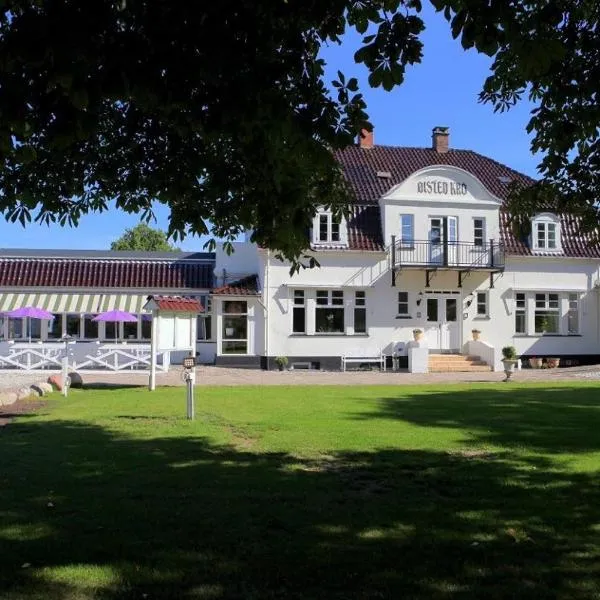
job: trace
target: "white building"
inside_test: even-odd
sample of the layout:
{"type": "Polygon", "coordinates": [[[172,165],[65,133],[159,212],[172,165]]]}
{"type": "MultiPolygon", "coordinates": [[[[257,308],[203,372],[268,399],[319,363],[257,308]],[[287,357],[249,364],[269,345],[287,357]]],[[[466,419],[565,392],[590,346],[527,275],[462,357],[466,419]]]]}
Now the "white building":
{"type": "MultiPolygon", "coordinates": [[[[53,322],[41,324],[34,334],[42,341],[68,333],[80,339],[118,337],[135,343],[148,337],[147,317],[116,331],[90,324],[93,314],[115,307],[139,313],[147,294],[198,296],[205,310],[199,319],[197,349],[201,361],[221,365],[273,368],[276,357],[285,356],[295,368],[340,369],[343,355],[382,352],[389,358],[402,352],[416,328],[423,330],[430,353],[471,353],[472,330],[481,330],[487,364],[498,369],[501,347],[513,344],[522,357],[560,357],[562,365],[600,362],[600,250],[578,235],[574,217],[544,213],[533,217],[530,229],[515,237],[503,207],[511,181],[532,182],[528,177],[476,152],[450,149],[447,128],[434,128],[431,148],[411,148],[376,146],[370,133],[357,145],[336,154],[353,192],[348,217],[337,223],[328,211],[320,211],[314,219],[309,252],[316,256],[321,268],[303,270],[290,278],[288,265],[275,258],[273,253],[248,242],[238,243],[232,256],[219,249],[215,254],[6,251],[0,257],[0,312],[33,303],[58,315],[53,322]]],[[[23,325],[6,319],[0,330],[5,339],[24,337],[23,325]]],[[[400,356],[400,366],[406,366],[406,357],[400,356]]]]}
{"type": "Polygon", "coordinates": [[[415,328],[423,330],[430,353],[467,353],[473,330],[481,330],[481,339],[495,350],[483,358],[498,369],[502,346],[514,345],[522,357],[560,357],[563,365],[598,362],[600,351],[600,250],[578,235],[574,218],[544,213],[535,216],[528,231],[519,240],[512,232],[502,205],[512,181],[531,182],[526,176],[476,152],[450,149],[448,129],[434,128],[431,148],[376,147],[371,133],[358,144],[336,155],[355,194],[348,218],[337,224],[326,210],[316,214],[309,245],[321,266],[290,277],[289,266],[274,258],[271,252],[241,243],[229,259],[231,270],[253,275],[253,279],[213,292],[213,310],[216,317],[217,364],[273,366],[274,357],[287,356],[291,365],[316,368],[340,369],[342,355],[380,349],[390,357],[412,339],[415,328]]]}

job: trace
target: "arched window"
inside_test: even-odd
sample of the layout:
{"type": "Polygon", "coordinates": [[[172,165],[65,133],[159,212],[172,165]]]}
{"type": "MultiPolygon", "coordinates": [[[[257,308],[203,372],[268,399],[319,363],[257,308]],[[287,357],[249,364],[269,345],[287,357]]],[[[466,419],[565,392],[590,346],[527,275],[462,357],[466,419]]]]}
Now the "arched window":
{"type": "Polygon", "coordinates": [[[532,250],[548,252],[557,252],[561,251],[561,242],[560,221],[558,217],[551,213],[543,213],[535,216],[532,220],[532,250]]]}

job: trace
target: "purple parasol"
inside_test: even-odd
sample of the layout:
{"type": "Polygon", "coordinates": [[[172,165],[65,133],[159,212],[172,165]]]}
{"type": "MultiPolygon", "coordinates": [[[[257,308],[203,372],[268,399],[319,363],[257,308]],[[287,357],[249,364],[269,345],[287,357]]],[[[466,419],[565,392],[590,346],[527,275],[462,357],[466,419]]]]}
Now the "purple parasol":
{"type": "MultiPolygon", "coordinates": [[[[99,314],[91,320],[98,322],[137,322],[138,320],[136,316],[132,314],[125,311],[117,310],[112,310],[99,314]]],[[[118,335],[118,329],[119,328],[115,327],[115,342],[117,341],[118,335]]]]}
{"type": "Polygon", "coordinates": [[[105,322],[137,322],[138,320],[136,316],[132,314],[125,311],[117,310],[113,310],[106,312],[102,313],[93,318],[92,320],[98,322],[104,321],[105,322]]]}
{"type": "Polygon", "coordinates": [[[11,318],[32,318],[42,320],[51,320],[55,318],[53,314],[43,309],[38,308],[34,307],[23,307],[13,310],[9,311],[3,314],[3,316],[11,318]]]}
{"type": "Polygon", "coordinates": [[[26,318],[27,320],[28,339],[31,343],[31,329],[29,323],[30,319],[47,320],[52,320],[55,318],[53,314],[43,309],[35,307],[22,307],[7,312],[2,315],[3,317],[16,318],[26,318]]]}

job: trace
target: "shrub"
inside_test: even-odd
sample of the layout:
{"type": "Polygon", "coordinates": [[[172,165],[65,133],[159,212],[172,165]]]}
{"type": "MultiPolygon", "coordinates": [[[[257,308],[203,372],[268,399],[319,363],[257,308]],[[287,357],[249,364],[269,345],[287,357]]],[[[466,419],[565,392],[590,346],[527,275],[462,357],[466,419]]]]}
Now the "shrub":
{"type": "Polygon", "coordinates": [[[284,369],[288,364],[288,358],[284,356],[279,356],[275,358],[275,362],[280,370],[284,369]]]}
{"type": "Polygon", "coordinates": [[[502,354],[504,359],[509,360],[515,360],[517,356],[516,348],[513,346],[506,346],[502,348],[502,354]]]}

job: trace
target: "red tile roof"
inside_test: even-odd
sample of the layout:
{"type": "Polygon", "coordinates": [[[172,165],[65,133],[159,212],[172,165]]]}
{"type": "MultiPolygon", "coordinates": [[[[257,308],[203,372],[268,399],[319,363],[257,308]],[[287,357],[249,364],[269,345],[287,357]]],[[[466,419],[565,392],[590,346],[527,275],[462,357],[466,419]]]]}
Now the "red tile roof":
{"type": "Polygon", "coordinates": [[[415,172],[429,166],[446,165],[458,167],[467,171],[479,179],[491,193],[502,199],[506,198],[510,181],[514,180],[527,184],[533,183],[533,179],[494,160],[472,151],[452,149],[445,153],[440,153],[430,148],[377,146],[367,149],[355,145],[334,153],[336,158],[342,167],[345,176],[350,185],[355,197],[355,202],[361,204],[373,204],[393,187],[399,184],[415,172]],[[378,172],[390,173],[390,177],[377,177],[378,172]]]}
{"type": "MultiPolygon", "coordinates": [[[[472,151],[451,149],[443,154],[431,148],[376,146],[368,148],[353,146],[334,153],[353,192],[352,216],[348,221],[349,248],[361,250],[380,250],[384,248],[381,231],[381,218],[378,200],[392,188],[423,168],[436,165],[447,165],[460,168],[476,176],[490,192],[502,200],[507,200],[510,184],[515,181],[528,186],[534,182],[532,178],[494,160],[472,151]],[[377,176],[377,172],[386,173],[386,177],[377,176]]],[[[561,220],[561,231],[562,249],[561,253],[545,253],[550,256],[600,258],[600,249],[590,244],[592,236],[578,233],[578,221],[577,217],[562,215],[561,220]]],[[[530,250],[527,240],[517,240],[508,222],[508,215],[501,210],[501,241],[505,244],[507,255],[529,255],[542,256],[544,253],[530,250]]]]}
{"type": "Polygon", "coordinates": [[[211,290],[213,295],[226,295],[245,296],[258,295],[259,293],[258,289],[259,284],[257,275],[252,275],[211,290]]]}
{"type": "Polygon", "coordinates": [[[206,261],[166,260],[93,259],[39,258],[8,258],[0,258],[0,287],[62,287],[172,289],[208,289],[212,288],[214,262],[206,261]]]}
{"type": "Polygon", "coordinates": [[[199,313],[204,312],[204,308],[199,300],[195,299],[178,296],[149,296],[148,301],[154,301],[160,310],[175,312],[199,313]]]}
{"type": "Polygon", "coordinates": [[[583,234],[579,232],[579,218],[569,215],[560,215],[561,248],[560,252],[547,252],[530,249],[528,239],[521,239],[515,233],[509,222],[509,215],[501,210],[500,219],[501,242],[504,244],[507,254],[514,255],[558,257],[587,258],[600,258],[600,247],[592,243],[594,237],[589,234],[583,234]]]}

